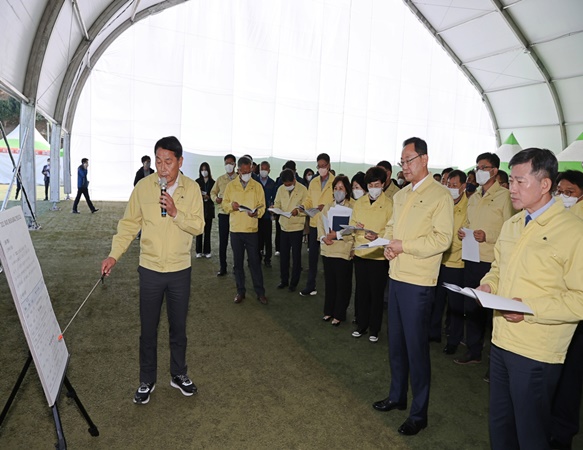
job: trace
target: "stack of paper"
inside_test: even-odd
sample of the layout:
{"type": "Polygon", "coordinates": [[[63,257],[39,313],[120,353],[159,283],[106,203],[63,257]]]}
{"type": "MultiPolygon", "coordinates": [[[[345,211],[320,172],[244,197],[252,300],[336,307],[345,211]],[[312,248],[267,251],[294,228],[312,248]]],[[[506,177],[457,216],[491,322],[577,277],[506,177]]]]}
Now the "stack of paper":
{"type": "Polygon", "coordinates": [[[253,214],[258,210],[256,209],[258,208],[252,209],[248,207],[243,205],[239,205],[239,211],[242,212],[249,212],[252,214],[253,214]]]}
{"type": "Polygon", "coordinates": [[[447,283],[443,283],[444,287],[450,290],[471,298],[478,301],[484,308],[493,309],[503,311],[520,312],[530,314],[534,314],[531,308],[519,301],[506,298],[471,288],[468,287],[462,288],[454,284],[447,283]]]}
{"type": "Polygon", "coordinates": [[[355,247],[355,250],[366,249],[377,247],[385,246],[389,244],[390,242],[391,241],[384,238],[378,238],[366,244],[358,245],[360,246],[355,247]]]}

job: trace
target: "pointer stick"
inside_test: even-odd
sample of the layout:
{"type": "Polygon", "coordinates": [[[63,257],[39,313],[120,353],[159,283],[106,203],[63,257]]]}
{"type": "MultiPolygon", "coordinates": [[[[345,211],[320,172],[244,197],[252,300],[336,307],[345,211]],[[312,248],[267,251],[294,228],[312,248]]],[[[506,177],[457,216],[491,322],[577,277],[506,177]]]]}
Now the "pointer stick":
{"type": "Polygon", "coordinates": [[[93,287],[83,302],[77,310],[63,331],[58,337],[58,341],[60,341],[63,339],[63,335],[67,329],[71,324],[84,305],[96,288],[100,282],[103,283],[104,281],[105,274],[103,274],[93,287]]]}

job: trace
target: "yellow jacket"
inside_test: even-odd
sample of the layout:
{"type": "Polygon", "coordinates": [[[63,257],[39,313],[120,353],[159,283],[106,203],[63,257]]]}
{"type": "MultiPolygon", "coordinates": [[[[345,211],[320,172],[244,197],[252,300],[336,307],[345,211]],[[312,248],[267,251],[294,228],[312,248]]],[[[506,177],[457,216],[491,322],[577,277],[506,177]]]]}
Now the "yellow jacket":
{"type": "Polygon", "coordinates": [[[453,200],[448,190],[429,175],[418,188],[413,192],[411,183],[399,191],[393,198],[393,214],[386,227],[384,237],[388,239],[402,239],[404,252],[390,262],[389,276],[393,279],[412,284],[424,286],[436,286],[442,255],[451,245],[453,232],[453,200]]]}
{"type": "MultiPolygon", "coordinates": [[[[306,209],[314,208],[320,205],[326,205],[334,200],[333,193],[332,184],[335,178],[333,174],[329,173],[328,177],[323,190],[321,187],[321,181],[320,176],[315,176],[311,181],[308,188],[308,194],[304,205],[306,209]]],[[[309,225],[311,227],[317,227],[318,225],[319,213],[311,218],[309,225]]]]}
{"type": "MultiPolygon", "coordinates": [[[[363,224],[364,228],[371,230],[382,236],[386,226],[393,213],[393,202],[392,198],[385,195],[380,195],[371,205],[370,198],[367,193],[355,202],[353,213],[349,224],[355,226],[359,223],[363,224]]],[[[377,247],[371,249],[355,250],[355,255],[361,258],[379,260],[384,260],[384,247],[377,247]]],[[[354,247],[371,242],[364,238],[365,234],[363,231],[353,232],[354,240],[354,247]]]]}
{"type": "Polygon", "coordinates": [[[391,179],[391,182],[387,188],[384,192],[385,196],[386,196],[392,200],[395,194],[400,191],[400,188],[393,183],[391,179]]]}
{"type": "Polygon", "coordinates": [[[569,209],[570,213],[571,212],[580,218],[583,219],[583,201],[580,201],[570,208],[569,209]]]}
{"type": "MultiPolygon", "coordinates": [[[[230,182],[239,176],[234,172],[231,179],[227,173],[220,176],[216,181],[210,193],[211,200],[216,204],[217,197],[223,198],[226,187],[230,182]]],[[[218,204],[219,210],[219,214],[228,214],[223,207],[223,203],[218,204]]]]}
{"type": "MultiPolygon", "coordinates": [[[[300,183],[296,181],[295,188],[290,192],[287,191],[284,185],[280,186],[277,191],[274,202],[274,207],[282,210],[285,212],[291,212],[299,205],[305,204],[304,203],[308,193],[307,188],[300,183]]],[[[288,218],[284,216],[280,216],[279,221],[282,230],[286,232],[300,231],[303,230],[306,222],[305,215],[302,213],[288,218]]]]}
{"type": "Polygon", "coordinates": [[[486,234],[486,242],[479,243],[480,257],[480,262],[492,262],[494,258],[494,245],[496,242],[503,224],[507,220],[517,212],[513,209],[510,197],[509,190],[504,188],[496,181],[487,191],[482,197],[482,188],[476,191],[468,200],[467,213],[467,219],[464,226],[473,230],[483,230],[486,234]]]}
{"type": "Polygon", "coordinates": [[[583,221],[567,211],[561,202],[556,202],[549,209],[524,227],[526,211],[520,212],[504,223],[495,250],[495,258],[491,269],[481,282],[490,286],[492,293],[509,298],[519,298],[534,311],[534,315],[524,315],[524,321],[516,323],[507,322],[499,311],[494,311],[492,342],[499,347],[534,360],[554,364],[563,362],[570,342],[578,322],[583,319],[583,221]]]}
{"type": "Polygon", "coordinates": [[[191,266],[191,248],[193,235],[202,234],[204,227],[203,203],[199,185],[194,181],[183,175],[179,175],[176,189],[172,196],[178,212],[175,218],[169,217],[161,217],[160,200],[160,186],[158,180],[158,175],[154,173],[139,181],[132,192],[123,217],[118,223],[117,234],[113,237],[112,246],[109,256],[119,260],[141,229],[139,265],[147,269],[163,273],[180,271],[191,266]]]}
{"type": "Polygon", "coordinates": [[[265,196],[263,188],[260,183],[251,178],[244,189],[239,176],[237,176],[234,180],[229,183],[225,189],[223,199],[222,206],[225,213],[230,214],[229,220],[230,232],[249,233],[253,233],[258,231],[258,219],[262,217],[265,211],[265,196]],[[257,217],[250,217],[247,212],[239,211],[234,211],[232,207],[232,202],[236,202],[240,205],[253,209],[257,209],[257,217]]]}
{"type": "MultiPolygon", "coordinates": [[[[351,253],[352,253],[354,241],[352,235],[347,235],[338,240],[334,240],[332,245],[328,245],[322,242],[320,246],[320,253],[322,256],[334,258],[341,258],[347,260],[353,259],[351,253]]],[[[327,234],[328,230],[325,231],[322,217],[327,214],[331,207],[336,206],[336,201],[327,204],[323,209],[321,213],[316,216],[318,220],[317,235],[319,240],[327,234]]],[[[351,199],[346,199],[342,205],[349,208],[353,208],[355,202],[351,199]]]]}
{"type": "Polygon", "coordinates": [[[451,246],[443,255],[442,264],[449,268],[464,268],[464,262],[462,259],[462,242],[458,237],[457,232],[464,224],[466,220],[467,212],[468,199],[465,193],[463,193],[461,198],[457,204],[454,204],[454,232],[451,246]]]}

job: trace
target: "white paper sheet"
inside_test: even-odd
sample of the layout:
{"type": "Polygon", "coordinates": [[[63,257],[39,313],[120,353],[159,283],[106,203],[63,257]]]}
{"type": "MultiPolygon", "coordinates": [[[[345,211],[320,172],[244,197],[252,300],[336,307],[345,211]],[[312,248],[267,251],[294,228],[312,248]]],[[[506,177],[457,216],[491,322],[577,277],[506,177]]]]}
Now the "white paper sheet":
{"type": "Polygon", "coordinates": [[[378,238],[366,244],[358,245],[360,246],[355,247],[355,250],[366,249],[377,247],[385,246],[389,244],[390,242],[391,241],[383,238],[378,238]]]}
{"type": "Polygon", "coordinates": [[[243,205],[239,205],[239,210],[240,212],[244,212],[248,213],[249,212],[253,214],[254,213],[258,210],[256,209],[258,208],[252,209],[248,207],[243,205]]]}
{"type": "Polygon", "coordinates": [[[475,262],[480,262],[479,243],[475,239],[473,234],[473,230],[466,228],[462,228],[465,233],[465,236],[462,241],[462,259],[465,260],[475,262]]]}
{"type": "Polygon", "coordinates": [[[443,283],[443,286],[452,291],[457,292],[478,301],[484,308],[493,309],[501,311],[505,311],[520,312],[528,314],[534,314],[531,308],[521,302],[481,291],[468,287],[462,288],[454,284],[447,283],[443,283]]]}
{"type": "Polygon", "coordinates": [[[272,213],[284,216],[288,218],[289,218],[292,216],[291,212],[286,212],[278,208],[272,207],[274,208],[268,208],[268,211],[272,212],[272,213]]]}
{"type": "Polygon", "coordinates": [[[302,205],[298,205],[297,207],[303,211],[305,213],[311,218],[313,217],[321,211],[317,208],[313,208],[305,209],[306,208],[302,205]]]}

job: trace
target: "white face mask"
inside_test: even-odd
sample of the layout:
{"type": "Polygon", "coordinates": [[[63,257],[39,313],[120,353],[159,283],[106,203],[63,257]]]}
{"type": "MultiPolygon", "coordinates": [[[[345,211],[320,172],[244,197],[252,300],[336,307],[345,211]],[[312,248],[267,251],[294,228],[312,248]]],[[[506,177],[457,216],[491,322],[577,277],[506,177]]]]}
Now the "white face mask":
{"type": "Polygon", "coordinates": [[[364,195],[364,190],[362,189],[353,189],[353,195],[354,199],[358,200],[360,198],[364,195]]]}
{"type": "Polygon", "coordinates": [[[266,170],[260,170],[260,174],[261,178],[267,178],[269,174],[270,173],[266,170]]]}
{"type": "Polygon", "coordinates": [[[313,176],[314,175],[307,175],[306,178],[307,182],[310,182],[312,180],[313,176]]]}
{"type": "Polygon", "coordinates": [[[561,194],[560,196],[564,204],[565,208],[568,208],[566,209],[573,207],[578,201],[580,197],[579,198],[575,197],[569,197],[564,194],[561,194]]]}
{"type": "Polygon", "coordinates": [[[248,182],[251,178],[251,173],[246,173],[248,174],[241,174],[241,180],[244,182],[248,182]]]}
{"type": "Polygon", "coordinates": [[[461,195],[458,188],[448,188],[448,189],[454,200],[458,198],[461,195]]]}
{"type": "Polygon", "coordinates": [[[400,186],[402,186],[404,184],[405,180],[401,178],[398,178],[397,180],[397,184],[400,186]]]}
{"type": "Polygon", "coordinates": [[[376,200],[381,194],[382,192],[382,188],[369,188],[368,193],[369,191],[369,195],[372,200],[376,200]]]}
{"type": "Polygon", "coordinates": [[[207,176],[208,178],[208,171],[204,170],[202,172],[201,170],[201,175],[206,178],[207,176]]]}
{"type": "Polygon", "coordinates": [[[233,164],[226,164],[225,166],[225,170],[227,174],[229,174],[233,172],[235,167],[235,165],[233,164]]]}
{"type": "Polygon", "coordinates": [[[483,170],[478,170],[476,173],[476,181],[481,187],[489,181],[491,177],[490,172],[483,170]]]}
{"type": "Polygon", "coordinates": [[[336,190],[334,192],[334,198],[337,204],[343,202],[346,196],[346,191],[336,190]]]}
{"type": "Polygon", "coordinates": [[[318,168],[318,172],[320,176],[320,177],[324,178],[326,177],[328,173],[328,169],[326,168],[318,168]]]}
{"type": "Polygon", "coordinates": [[[287,191],[290,192],[294,190],[295,186],[294,184],[288,186],[284,185],[284,186],[287,191]]]}

